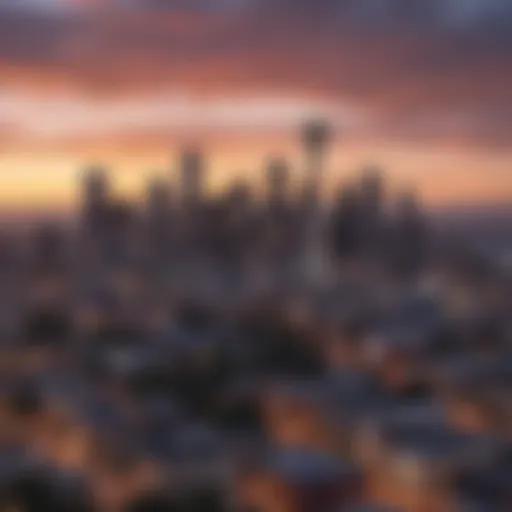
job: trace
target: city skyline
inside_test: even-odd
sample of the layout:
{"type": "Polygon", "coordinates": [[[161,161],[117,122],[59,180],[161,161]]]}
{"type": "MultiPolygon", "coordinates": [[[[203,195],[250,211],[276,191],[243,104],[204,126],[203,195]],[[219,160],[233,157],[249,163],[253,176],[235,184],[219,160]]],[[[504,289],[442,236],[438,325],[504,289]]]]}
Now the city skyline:
{"type": "Polygon", "coordinates": [[[335,144],[325,180],[332,185],[370,162],[381,166],[392,183],[410,182],[418,188],[427,206],[510,204],[512,197],[510,110],[512,82],[507,63],[512,51],[509,30],[512,20],[509,1],[416,2],[413,10],[400,0],[331,1],[271,2],[170,1],[148,2],[84,2],[29,0],[22,2],[0,1],[0,70],[3,78],[0,92],[0,201],[3,211],[69,210],[73,203],[77,171],[90,162],[101,162],[114,170],[121,193],[134,196],[153,168],[167,174],[181,147],[190,143],[201,145],[210,162],[211,188],[219,190],[227,180],[242,175],[257,184],[264,159],[278,153],[291,161],[296,172],[302,171],[295,131],[299,121],[312,115],[321,115],[344,132],[342,143],[335,144]]]}
{"type": "Polygon", "coordinates": [[[0,0],[0,505],[0,511],[39,512],[425,512],[512,512],[512,66],[512,0],[0,0]]]}
{"type": "MultiPolygon", "coordinates": [[[[42,214],[68,217],[76,212],[78,184],[85,170],[92,165],[101,165],[111,174],[115,194],[132,202],[139,203],[143,202],[146,182],[156,179],[164,179],[172,185],[179,179],[181,153],[191,146],[183,145],[172,151],[148,158],[140,157],[125,158],[118,153],[119,158],[100,158],[76,159],[64,157],[56,163],[50,156],[43,157],[35,164],[1,176],[3,188],[0,192],[1,205],[0,213],[4,218],[35,219],[42,214]],[[38,180],[38,174],[45,170],[52,170],[54,174],[38,180]]],[[[365,168],[377,167],[383,175],[392,194],[399,194],[402,189],[413,188],[419,192],[427,210],[433,214],[441,214],[445,212],[461,212],[486,213],[509,211],[510,203],[506,183],[486,183],[475,182],[471,176],[479,171],[477,163],[447,178],[440,169],[431,172],[430,178],[421,183],[407,165],[392,167],[401,156],[406,162],[415,161],[414,153],[405,153],[399,150],[392,152],[387,166],[378,159],[364,158],[365,147],[359,149],[360,158],[347,155],[342,142],[334,142],[325,171],[325,189],[322,194],[323,201],[328,203],[333,200],[339,187],[357,178],[365,168]],[[453,197],[445,184],[451,184],[459,193],[453,197]],[[471,195],[477,190],[481,192],[480,196],[471,195]],[[442,176],[441,183],[434,179],[442,176]]],[[[218,196],[224,194],[232,183],[242,180],[250,186],[256,197],[261,197],[265,190],[263,177],[267,163],[276,157],[285,160],[289,166],[292,185],[299,186],[305,175],[305,165],[299,147],[297,134],[289,142],[289,152],[281,151],[252,153],[250,158],[242,154],[223,154],[205,151],[201,145],[191,145],[201,150],[206,161],[205,192],[209,195],[218,196]]],[[[505,162],[498,162],[504,173],[508,170],[505,162]]],[[[6,166],[11,165],[13,159],[6,157],[6,166]]],[[[428,171],[428,162],[422,162],[422,168],[428,171]]]]}

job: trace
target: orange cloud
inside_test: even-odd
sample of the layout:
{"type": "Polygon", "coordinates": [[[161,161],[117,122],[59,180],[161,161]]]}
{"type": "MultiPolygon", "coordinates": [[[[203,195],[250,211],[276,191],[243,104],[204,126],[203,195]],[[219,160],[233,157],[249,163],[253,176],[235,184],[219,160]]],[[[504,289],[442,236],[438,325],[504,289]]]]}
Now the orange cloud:
{"type": "MultiPolygon", "coordinates": [[[[346,129],[340,149],[336,149],[335,165],[357,166],[369,156],[393,170],[395,176],[419,182],[429,202],[453,200],[458,196],[481,198],[512,197],[512,177],[503,171],[512,161],[507,148],[512,140],[512,73],[507,63],[511,55],[501,34],[443,31],[436,29],[394,30],[330,21],[320,23],[285,11],[238,14],[207,10],[131,11],[112,7],[47,16],[42,20],[33,13],[0,16],[0,72],[3,92],[13,97],[0,110],[9,125],[0,129],[0,153],[16,155],[13,162],[0,162],[2,169],[40,167],[45,176],[60,176],[68,198],[72,181],[67,178],[87,158],[101,158],[127,169],[130,176],[138,175],[134,164],[125,164],[129,158],[139,166],[163,165],[170,152],[190,140],[202,142],[212,153],[218,173],[222,167],[258,169],[265,154],[281,150],[299,161],[291,121],[297,119],[280,109],[255,111],[249,107],[258,99],[298,102],[301,115],[308,105],[321,106],[346,129]],[[204,110],[189,107],[178,116],[170,110],[166,121],[165,98],[184,92],[204,110]],[[56,175],[38,161],[38,155],[65,163],[66,172],[56,175]],[[345,108],[364,115],[364,122],[332,112],[345,108]],[[211,107],[226,107],[222,116],[212,113],[211,107]]],[[[45,181],[44,194],[58,188],[58,177],[45,181]]],[[[9,187],[23,187],[11,181],[9,187]]],[[[31,201],[39,197],[34,190],[31,201]]]]}

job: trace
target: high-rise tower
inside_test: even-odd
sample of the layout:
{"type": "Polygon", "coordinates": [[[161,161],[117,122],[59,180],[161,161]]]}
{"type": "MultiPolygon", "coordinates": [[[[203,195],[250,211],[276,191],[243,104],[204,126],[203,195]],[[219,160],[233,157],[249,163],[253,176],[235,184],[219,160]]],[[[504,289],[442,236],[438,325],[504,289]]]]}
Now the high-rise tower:
{"type": "Polygon", "coordinates": [[[181,192],[182,206],[188,209],[200,203],[203,199],[204,179],[204,172],[203,157],[200,151],[194,148],[188,148],[181,155],[180,177],[181,183],[181,192]]]}
{"type": "Polygon", "coordinates": [[[329,125],[325,122],[321,120],[311,120],[304,124],[302,130],[302,140],[304,153],[306,164],[305,186],[307,195],[311,195],[315,202],[321,194],[321,189],[325,167],[326,150],[331,137],[331,130],[329,125]]]}
{"type": "Polygon", "coordinates": [[[304,213],[305,217],[304,222],[304,255],[302,265],[302,275],[306,283],[316,286],[325,284],[330,278],[330,264],[325,244],[325,225],[323,212],[320,203],[325,168],[326,150],[331,137],[331,130],[329,125],[321,120],[311,120],[304,125],[302,131],[302,140],[306,163],[306,170],[304,186],[304,213]]]}
{"type": "Polygon", "coordinates": [[[276,157],[268,161],[266,172],[266,183],[267,200],[270,207],[274,208],[283,206],[288,200],[290,181],[289,169],[286,160],[276,157]]]}
{"type": "Polygon", "coordinates": [[[404,190],[397,199],[395,218],[394,233],[394,241],[393,248],[395,252],[394,257],[396,268],[400,273],[402,277],[413,277],[419,272],[426,258],[426,248],[427,226],[421,208],[414,190],[404,190]]]}
{"type": "Polygon", "coordinates": [[[171,216],[172,201],[170,185],[164,179],[152,179],[148,185],[147,194],[147,238],[149,253],[153,263],[163,264],[167,262],[170,255],[171,243],[171,216]]]}
{"type": "Polygon", "coordinates": [[[88,209],[92,209],[100,207],[104,205],[108,202],[109,192],[109,185],[106,171],[103,167],[96,165],[87,168],[86,170],[83,183],[83,199],[84,207],[88,209]]]}
{"type": "Polygon", "coordinates": [[[363,169],[360,182],[360,224],[362,248],[367,259],[374,260],[379,259],[379,254],[382,249],[383,242],[385,214],[385,190],[381,171],[377,166],[369,165],[363,169]]]}
{"type": "Polygon", "coordinates": [[[110,237],[110,232],[109,211],[112,200],[110,186],[106,170],[102,167],[98,165],[93,165],[86,169],[83,177],[81,197],[82,209],[82,217],[81,221],[82,233],[81,241],[84,246],[80,249],[88,262],[92,262],[99,263],[104,261],[106,246],[110,237]]]}
{"type": "Polygon", "coordinates": [[[169,212],[171,204],[171,194],[170,185],[165,181],[161,179],[152,179],[148,185],[147,194],[147,206],[149,214],[155,216],[167,215],[169,212]]]}
{"type": "Polygon", "coordinates": [[[106,170],[102,166],[94,165],[86,169],[83,180],[81,201],[82,203],[83,227],[88,234],[94,237],[97,236],[104,226],[104,220],[110,199],[110,185],[108,179],[106,170]]]}

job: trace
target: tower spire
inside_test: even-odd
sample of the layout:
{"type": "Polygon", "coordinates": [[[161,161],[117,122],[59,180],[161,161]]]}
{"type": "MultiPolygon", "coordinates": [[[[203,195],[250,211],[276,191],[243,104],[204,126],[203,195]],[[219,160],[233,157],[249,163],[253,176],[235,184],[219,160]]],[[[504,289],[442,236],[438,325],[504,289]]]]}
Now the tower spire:
{"type": "Polygon", "coordinates": [[[305,220],[304,255],[302,265],[302,274],[306,283],[316,286],[324,283],[330,278],[330,266],[326,251],[324,237],[325,233],[323,216],[320,204],[322,193],[322,188],[325,171],[326,149],[331,138],[331,128],[324,120],[314,119],[305,123],[302,129],[302,141],[306,164],[304,191],[306,200],[305,209],[305,220]]]}

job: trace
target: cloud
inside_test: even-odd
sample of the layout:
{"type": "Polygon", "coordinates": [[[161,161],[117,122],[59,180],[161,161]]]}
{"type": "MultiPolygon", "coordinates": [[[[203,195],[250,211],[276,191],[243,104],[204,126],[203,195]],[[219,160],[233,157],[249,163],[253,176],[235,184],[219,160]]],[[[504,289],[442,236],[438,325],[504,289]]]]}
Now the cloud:
{"type": "MultiPolygon", "coordinates": [[[[262,0],[242,2],[152,0],[148,2],[123,2],[89,11],[61,9],[56,2],[53,11],[43,13],[36,9],[4,10],[0,18],[0,72],[5,86],[32,95],[66,91],[90,105],[105,98],[156,98],[182,91],[207,97],[280,97],[315,98],[349,105],[372,112],[373,129],[389,136],[464,139],[507,144],[512,138],[509,115],[512,102],[512,72],[508,64],[512,55],[512,37],[506,29],[512,22],[512,12],[502,0],[492,0],[467,2],[431,0],[262,0]]],[[[87,115],[83,114],[77,123],[87,125],[87,115]]]]}

